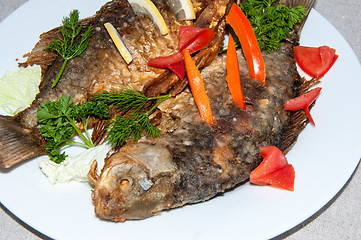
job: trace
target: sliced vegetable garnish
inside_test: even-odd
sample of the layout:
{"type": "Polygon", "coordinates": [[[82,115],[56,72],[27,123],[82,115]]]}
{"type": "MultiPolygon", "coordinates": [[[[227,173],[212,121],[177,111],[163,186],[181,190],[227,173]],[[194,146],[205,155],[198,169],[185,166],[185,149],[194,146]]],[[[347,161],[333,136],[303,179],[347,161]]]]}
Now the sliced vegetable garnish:
{"type": "Polygon", "coordinates": [[[187,48],[190,54],[194,53],[194,52],[198,51],[204,47],[212,40],[216,33],[213,30],[201,28],[191,27],[185,27],[181,26],[179,32],[179,41],[178,45],[179,47],[179,51],[175,53],[168,56],[162,56],[151,59],[148,63],[150,66],[167,68],[171,70],[181,79],[183,79],[185,75],[184,74],[185,70],[181,68],[184,64],[178,62],[183,62],[183,51],[187,48]]]}
{"type": "Polygon", "coordinates": [[[265,84],[265,76],[266,78],[264,61],[261,52],[254,32],[247,18],[239,7],[235,4],[233,4],[230,10],[228,15],[226,16],[226,20],[230,25],[233,29],[237,36],[241,44],[242,48],[244,54],[246,59],[250,77],[259,81],[263,84],[265,84]]]}
{"type": "Polygon", "coordinates": [[[237,105],[240,108],[244,110],[246,109],[246,106],[241,86],[240,74],[236,50],[233,38],[230,34],[228,44],[226,61],[227,75],[226,79],[228,84],[229,90],[232,96],[233,100],[237,105]]]}
{"type": "Polygon", "coordinates": [[[181,26],[179,29],[179,33],[178,48],[181,49],[189,40],[193,38],[199,33],[205,29],[203,28],[194,27],[188,26],[181,26]]]}
{"type": "Polygon", "coordinates": [[[275,171],[261,176],[257,179],[258,185],[269,185],[278,188],[291,191],[294,191],[294,187],[295,171],[292,165],[290,164],[289,164],[275,171]]]}
{"type": "Polygon", "coordinates": [[[315,47],[299,46],[295,46],[294,51],[295,59],[301,69],[307,74],[312,77],[316,78],[320,78],[326,74],[333,65],[337,59],[339,55],[336,55],[336,50],[327,46],[315,47]]]}
{"type": "Polygon", "coordinates": [[[276,4],[274,0],[245,0],[241,2],[241,7],[253,27],[261,51],[266,50],[270,52],[278,49],[281,44],[281,41],[285,40],[292,30],[295,24],[302,21],[306,13],[306,8],[300,5],[291,8],[282,4],[276,4]]]}
{"type": "Polygon", "coordinates": [[[211,125],[215,124],[214,123],[213,116],[211,108],[209,99],[206,93],[202,77],[195,63],[191,57],[189,52],[188,49],[185,49],[184,54],[184,58],[186,70],[187,75],[190,87],[194,98],[200,114],[201,118],[205,121],[211,125]]]}
{"type": "Polygon", "coordinates": [[[290,164],[288,162],[281,150],[276,147],[272,146],[261,146],[260,149],[260,155],[264,158],[260,165],[250,173],[250,182],[259,185],[269,185],[278,188],[287,190],[292,191],[294,190],[294,186],[295,172],[293,166],[290,164]]]}
{"type": "Polygon", "coordinates": [[[212,40],[216,33],[213,30],[204,28],[186,27],[182,26],[181,28],[180,26],[180,35],[182,32],[187,34],[183,35],[185,36],[179,36],[179,38],[181,42],[179,42],[179,52],[183,52],[186,47],[190,53],[191,54],[203,48],[204,47],[212,40]],[[193,28],[193,36],[191,31],[190,28],[193,28]],[[182,30],[183,28],[187,28],[187,30],[182,30]]]}
{"type": "Polygon", "coordinates": [[[129,3],[132,7],[135,13],[140,14],[144,14],[148,17],[153,21],[160,31],[161,34],[164,35],[168,34],[168,28],[164,20],[164,19],[157,8],[152,1],[148,0],[128,0],[129,3]]]}
{"type": "Polygon", "coordinates": [[[183,60],[172,64],[167,65],[169,66],[167,67],[173,72],[181,79],[183,80],[185,76],[185,65],[183,60]]]}
{"type": "Polygon", "coordinates": [[[317,87],[300,96],[297,97],[286,101],[284,107],[285,110],[296,111],[303,109],[305,112],[307,117],[312,124],[315,125],[314,121],[309,111],[309,107],[315,100],[319,94],[322,88],[321,87],[317,87]]]}
{"type": "Polygon", "coordinates": [[[131,55],[123,41],[121,39],[120,35],[111,23],[105,23],[104,25],[114,43],[121,55],[128,65],[132,60],[132,55],[131,55]]]}
{"type": "Polygon", "coordinates": [[[160,67],[169,68],[169,65],[174,64],[183,60],[183,54],[179,51],[175,53],[168,56],[162,56],[154,58],[149,61],[148,60],[148,65],[156,67],[160,67]]]}
{"type": "Polygon", "coordinates": [[[192,2],[189,0],[169,0],[173,11],[179,20],[191,20],[196,18],[194,8],[192,2]]]}

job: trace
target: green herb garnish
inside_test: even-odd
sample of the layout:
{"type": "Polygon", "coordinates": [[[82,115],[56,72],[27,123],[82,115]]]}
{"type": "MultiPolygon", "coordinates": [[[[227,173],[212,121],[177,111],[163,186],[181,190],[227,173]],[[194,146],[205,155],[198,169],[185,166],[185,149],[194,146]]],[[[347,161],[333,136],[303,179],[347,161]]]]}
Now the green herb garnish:
{"type": "Polygon", "coordinates": [[[42,103],[37,112],[37,116],[39,124],[38,128],[40,133],[48,143],[45,147],[50,159],[57,163],[61,163],[66,158],[66,154],[61,152],[64,147],[70,145],[75,145],[90,148],[95,146],[87,129],[88,121],[90,117],[96,117],[102,119],[109,119],[109,108],[114,108],[119,111],[119,115],[109,122],[107,135],[109,141],[114,147],[122,145],[129,139],[137,142],[144,131],[149,136],[154,138],[160,136],[160,130],[150,123],[149,116],[157,107],[160,103],[169,98],[172,94],[149,98],[139,91],[124,88],[118,91],[106,92],[95,94],[91,101],[76,105],[74,105],[72,99],[64,95],[57,101],[42,103]],[[159,100],[146,112],[142,112],[142,109],[149,108],[150,101],[159,100]],[[77,134],[82,140],[82,142],[76,142],[71,139],[77,134]],[[81,124],[84,130],[84,134],[79,128],[76,124],[81,124]]]}
{"type": "Polygon", "coordinates": [[[289,35],[292,30],[294,25],[301,22],[306,13],[306,9],[302,6],[298,6],[291,8],[280,4],[276,5],[272,4],[277,0],[245,0],[240,6],[243,11],[247,17],[251,24],[255,33],[257,40],[261,50],[276,51],[279,47],[281,41],[285,39],[289,35]]]}
{"type": "Polygon", "coordinates": [[[53,41],[50,45],[46,50],[54,50],[59,53],[59,55],[65,60],[55,80],[52,85],[52,88],[56,86],[63,72],[68,61],[73,58],[82,54],[88,46],[90,36],[92,31],[91,25],[86,31],[80,39],[80,35],[79,37],[82,27],[79,22],[79,10],[74,10],[70,12],[69,17],[64,17],[62,21],[63,25],[60,29],[61,36],[59,35],[57,40],[53,41]]]}
{"type": "Polygon", "coordinates": [[[171,97],[171,94],[154,97],[146,97],[142,92],[124,88],[118,91],[106,92],[95,94],[92,99],[94,101],[100,101],[110,106],[117,108],[123,115],[118,116],[109,123],[108,140],[113,146],[118,146],[124,144],[126,140],[131,139],[136,143],[140,138],[142,132],[145,132],[148,136],[156,138],[160,135],[160,130],[150,123],[149,116],[161,102],[171,97]],[[149,101],[153,101],[155,100],[159,100],[150,110],[145,113],[141,111],[149,101]]]}
{"type": "Polygon", "coordinates": [[[38,128],[40,133],[48,143],[45,148],[51,160],[57,163],[61,163],[66,157],[65,153],[61,153],[61,149],[65,146],[70,145],[75,145],[90,148],[94,146],[87,128],[88,121],[91,116],[103,119],[109,117],[109,111],[107,106],[100,102],[87,102],[80,104],[74,106],[71,98],[64,95],[57,101],[42,103],[37,112],[37,116],[39,124],[38,128]],[[75,142],[71,140],[75,135],[76,132],[83,142],[75,142]],[[85,135],[81,132],[76,123],[81,122],[83,126],[85,135]]]}

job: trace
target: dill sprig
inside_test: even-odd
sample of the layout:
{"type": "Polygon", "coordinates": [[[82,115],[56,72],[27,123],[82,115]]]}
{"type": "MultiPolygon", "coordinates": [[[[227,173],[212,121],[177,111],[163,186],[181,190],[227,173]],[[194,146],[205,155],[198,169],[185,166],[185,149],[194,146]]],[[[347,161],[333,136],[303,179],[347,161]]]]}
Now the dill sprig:
{"type": "Polygon", "coordinates": [[[280,42],[285,39],[289,35],[292,30],[294,25],[301,22],[304,17],[306,13],[306,9],[302,6],[298,6],[290,8],[281,4],[274,5],[276,0],[245,0],[240,6],[243,11],[247,17],[251,24],[255,33],[257,40],[261,50],[274,51],[278,49],[281,43],[280,42]]]}
{"type": "Polygon", "coordinates": [[[151,124],[148,115],[145,113],[137,112],[133,112],[127,116],[117,116],[115,120],[111,121],[110,126],[108,134],[108,140],[113,146],[117,146],[121,145],[129,139],[136,143],[141,137],[143,131],[149,136],[155,138],[160,136],[160,130],[151,124]]]}
{"type": "Polygon", "coordinates": [[[113,107],[119,110],[123,114],[116,117],[109,123],[108,134],[108,141],[114,146],[119,146],[125,143],[129,139],[135,142],[139,140],[143,132],[147,135],[154,138],[159,137],[160,133],[159,129],[150,123],[149,116],[162,102],[171,97],[171,94],[154,97],[146,97],[142,92],[125,88],[118,90],[113,90],[110,92],[106,91],[96,94],[92,97],[92,101],[100,101],[105,104],[113,107]],[[153,101],[158,100],[151,109],[146,112],[141,112],[141,111],[149,101],[153,101]]]}
{"type": "Polygon", "coordinates": [[[163,96],[149,98],[145,96],[142,92],[131,89],[126,88],[122,88],[119,90],[112,90],[111,92],[107,91],[93,95],[92,98],[93,101],[100,101],[110,106],[118,108],[121,112],[125,113],[131,110],[136,111],[140,111],[148,101],[159,99],[163,99],[163,96]]]}
{"type": "Polygon", "coordinates": [[[52,85],[52,88],[56,86],[63,72],[68,61],[73,58],[82,54],[88,46],[89,42],[89,37],[91,36],[92,28],[90,25],[81,38],[79,36],[81,32],[82,28],[81,24],[79,22],[79,10],[74,10],[70,12],[69,17],[64,17],[62,23],[63,24],[59,31],[60,31],[61,35],[59,35],[57,40],[53,41],[45,50],[54,50],[59,53],[59,54],[64,60],[63,64],[55,80],[52,85]]]}

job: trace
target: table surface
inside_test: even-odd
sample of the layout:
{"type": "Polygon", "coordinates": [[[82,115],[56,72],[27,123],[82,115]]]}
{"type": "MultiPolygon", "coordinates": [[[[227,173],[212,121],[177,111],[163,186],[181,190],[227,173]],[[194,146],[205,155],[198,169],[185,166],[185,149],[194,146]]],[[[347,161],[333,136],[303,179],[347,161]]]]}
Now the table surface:
{"type": "MultiPolygon", "coordinates": [[[[341,191],[325,206],[314,215],[299,225],[281,235],[274,238],[273,240],[278,240],[285,239],[289,240],[300,239],[306,240],[313,239],[327,239],[331,240],[348,239],[361,239],[361,170],[359,166],[352,177],[341,191]]],[[[361,0],[316,0],[314,8],[332,24],[333,24],[349,43],[359,59],[361,59],[361,0]]],[[[11,239],[37,240],[42,239],[48,239],[48,238],[24,224],[0,205],[0,240],[11,239]]],[[[13,11],[28,0],[0,0],[0,22],[13,11]]]]}

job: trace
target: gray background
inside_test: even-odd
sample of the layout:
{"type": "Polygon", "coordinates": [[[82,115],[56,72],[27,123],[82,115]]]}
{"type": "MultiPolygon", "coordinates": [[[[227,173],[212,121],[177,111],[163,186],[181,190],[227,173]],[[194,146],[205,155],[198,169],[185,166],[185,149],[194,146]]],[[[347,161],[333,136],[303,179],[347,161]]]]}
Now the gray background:
{"type": "MultiPolygon", "coordinates": [[[[273,240],[285,239],[289,240],[300,239],[306,240],[315,239],[327,239],[331,240],[350,239],[361,239],[361,170],[359,166],[358,168],[341,192],[316,214],[298,226],[279,236],[273,240]]],[[[331,22],[345,38],[351,46],[359,59],[361,59],[361,0],[316,0],[314,8],[331,22]]],[[[25,239],[29,240],[48,239],[25,225],[10,213],[5,210],[2,206],[0,209],[0,240],[17,239],[25,239]]],[[[0,22],[8,15],[18,7],[28,0],[0,0],[0,22]]]]}

